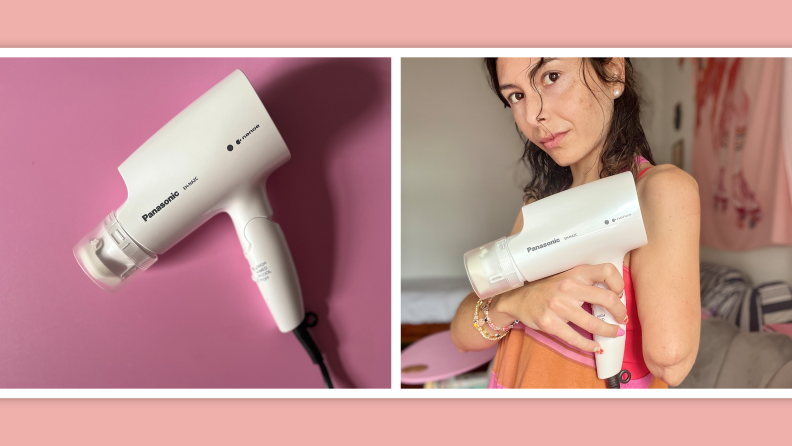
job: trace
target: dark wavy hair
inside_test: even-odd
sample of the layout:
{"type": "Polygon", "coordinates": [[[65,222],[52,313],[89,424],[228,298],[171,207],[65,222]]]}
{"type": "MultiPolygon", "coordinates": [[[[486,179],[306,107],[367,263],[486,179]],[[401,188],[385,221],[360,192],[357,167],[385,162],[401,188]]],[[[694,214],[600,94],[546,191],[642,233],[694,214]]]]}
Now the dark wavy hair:
{"type": "MultiPolygon", "coordinates": [[[[584,58],[581,65],[581,76],[588,89],[594,94],[588,82],[586,74],[586,63],[592,68],[601,82],[606,83],[618,82],[623,84],[623,92],[614,103],[614,109],[607,131],[602,152],[600,156],[602,167],[599,174],[601,179],[628,170],[637,175],[636,155],[644,156],[653,166],[655,164],[650,148],[640,121],[640,109],[641,101],[635,79],[632,64],[629,58],[625,58],[624,81],[613,75],[605,68],[613,58],[584,58]]],[[[524,189],[526,202],[530,199],[538,200],[559,192],[572,182],[571,168],[559,166],[546,152],[525,137],[517,126],[517,130],[525,144],[522,160],[533,171],[533,177],[524,189]]],[[[497,58],[486,58],[485,63],[489,76],[490,85],[505,107],[511,106],[501,92],[497,74],[497,58]]],[[[547,61],[542,57],[539,62],[528,74],[533,89],[538,93],[534,82],[535,74],[547,61]]]]}

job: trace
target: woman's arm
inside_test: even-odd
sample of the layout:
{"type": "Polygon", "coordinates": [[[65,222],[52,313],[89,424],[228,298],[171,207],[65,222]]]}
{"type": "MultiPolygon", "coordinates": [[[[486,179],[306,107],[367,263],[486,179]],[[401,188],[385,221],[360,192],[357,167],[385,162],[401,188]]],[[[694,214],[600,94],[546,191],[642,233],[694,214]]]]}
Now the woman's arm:
{"type": "Polygon", "coordinates": [[[678,385],[687,375],[695,360],[699,344],[700,322],[699,241],[700,229],[700,203],[697,184],[693,178],[682,170],[670,165],[661,165],[648,172],[637,188],[649,244],[631,252],[630,263],[643,339],[643,355],[650,372],[669,385],[678,385]]]}
{"type": "MultiPolygon", "coordinates": [[[[613,265],[583,265],[553,276],[528,283],[521,287],[494,297],[488,314],[496,326],[503,327],[518,319],[527,326],[554,335],[583,350],[592,352],[600,348],[599,344],[582,336],[566,323],[571,321],[589,332],[604,336],[617,337],[618,326],[605,323],[581,308],[584,302],[596,303],[608,309],[617,320],[623,320],[626,316],[626,309],[619,299],[624,283],[620,273],[613,265]],[[595,282],[606,283],[612,291],[592,286],[595,282]]],[[[470,293],[461,304],[451,324],[451,338],[460,351],[477,351],[492,347],[496,342],[484,338],[473,325],[473,316],[478,297],[475,293],[470,293]]],[[[520,212],[511,234],[517,233],[522,230],[523,220],[520,212]]],[[[484,327],[489,333],[496,333],[484,327]]]]}

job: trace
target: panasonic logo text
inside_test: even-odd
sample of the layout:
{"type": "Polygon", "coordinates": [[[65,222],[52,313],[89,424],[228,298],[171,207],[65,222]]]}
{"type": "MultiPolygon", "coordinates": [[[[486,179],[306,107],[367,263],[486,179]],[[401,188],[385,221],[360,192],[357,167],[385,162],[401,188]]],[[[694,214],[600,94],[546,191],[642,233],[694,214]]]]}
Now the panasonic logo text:
{"type": "Polygon", "coordinates": [[[537,250],[553,244],[559,243],[561,241],[557,238],[554,239],[548,242],[543,243],[539,245],[531,247],[528,247],[527,250],[529,252],[535,251],[537,250]]]}
{"type": "Polygon", "coordinates": [[[179,192],[174,192],[149,213],[142,216],[144,222],[146,222],[159,212],[175,199],[175,198],[179,196],[179,192]]]}

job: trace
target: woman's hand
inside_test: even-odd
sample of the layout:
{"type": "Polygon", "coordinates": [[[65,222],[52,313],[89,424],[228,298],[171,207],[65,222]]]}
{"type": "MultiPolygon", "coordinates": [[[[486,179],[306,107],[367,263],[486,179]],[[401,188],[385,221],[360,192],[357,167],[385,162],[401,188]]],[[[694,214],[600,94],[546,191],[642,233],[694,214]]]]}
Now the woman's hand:
{"type": "MultiPolygon", "coordinates": [[[[619,300],[625,286],[622,277],[612,264],[583,265],[559,274],[535,281],[495,297],[490,305],[489,316],[493,324],[500,327],[507,326],[516,319],[531,328],[553,335],[582,350],[593,352],[600,351],[601,347],[597,342],[585,338],[566,323],[572,322],[591,333],[607,337],[617,337],[619,327],[605,322],[590,314],[580,307],[586,302],[603,306],[618,320],[626,320],[626,307],[619,300]],[[592,285],[596,283],[605,283],[613,292],[592,285]]],[[[452,324],[452,338],[460,351],[481,350],[492,346],[493,342],[483,338],[472,324],[474,307],[479,298],[472,292],[460,306],[452,324]]]]}
{"type": "MultiPolygon", "coordinates": [[[[585,338],[566,323],[571,322],[590,333],[608,337],[617,337],[619,326],[604,322],[581,308],[584,302],[604,306],[617,321],[625,321],[627,315],[626,308],[619,299],[625,286],[622,277],[612,264],[600,265],[582,265],[562,273],[532,282],[510,293],[506,293],[492,305],[498,314],[499,322],[503,317],[520,320],[526,326],[553,335],[582,350],[593,352],[598,351],[602,348],[597,342],[585,338]],[[606,284],[611,291],[593,285],[598,282],[606,284]]],[[[493,315],[492,308],[489,315],[493,315]]]]}

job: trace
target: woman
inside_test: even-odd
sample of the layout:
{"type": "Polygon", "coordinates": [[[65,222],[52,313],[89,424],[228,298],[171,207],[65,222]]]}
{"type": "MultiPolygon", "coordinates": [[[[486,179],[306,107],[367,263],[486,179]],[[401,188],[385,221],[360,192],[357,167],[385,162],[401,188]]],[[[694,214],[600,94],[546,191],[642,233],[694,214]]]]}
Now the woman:
{"type": "MultiPolygon", "coordinates": [[[[639,102],[630,61],[623,58],[584,59],[532,58],[486,59],[492,88],[507,108],[511,108],[519,131],[525,139],[524,159],[535,175],[525,189],[525,205],[563,190],[629,170],[637,177],[636,186],[649,244],[628,253],[624,259],[624,280],[612,265],[583,265],[496,296],[489,305],[489,323],[484,334],[503,335],[515,320],[520,320],[499,342],[491,387],[605,387],[605,381],[597,379],[592,353],[602,350],[589,333],[612,337],[624,335],[624,331],[591,315],[589,303],[604,305],[616,319],[627,322],[624,368],[632,372],[632,380],[622,387],[654,388],[680,384],[692,367],[698,348],[700,322],[699,271],[699,230],[700,210],[697,184],[688,174],[672,165],[655,165],[639,119],[639,102]],[[606,283],[611,291],[592,286],[599,281],[606,283]],[[626,307],[618,298],[625,292],[626,307]]],[[[478,298],[473,292],[460,305],[450,328],[455,345],[463,352],[491,348],[494,341],[482,335],[472,321],[478,298]]],[[[512,234],[522,230],[522,216],[519,212],[512,234]]]]}

